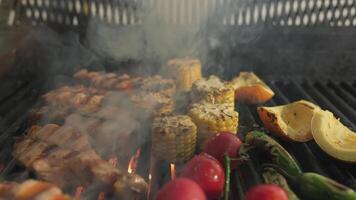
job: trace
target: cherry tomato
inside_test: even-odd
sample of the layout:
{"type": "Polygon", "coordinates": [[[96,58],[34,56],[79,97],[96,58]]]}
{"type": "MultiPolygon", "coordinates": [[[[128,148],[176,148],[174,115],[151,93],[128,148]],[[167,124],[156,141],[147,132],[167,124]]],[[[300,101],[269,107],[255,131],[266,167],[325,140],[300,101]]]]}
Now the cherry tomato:
{"type": "Polygon", "coordinates": [[[259,185],[252,188],[248,191],[244,199],[245,200],[288,200],[288,197],[286,192],[280,187],[276,185],[268,184],[262,184],[264,185],[259,185]]]}
{"type": "Polygon", "coordinates": [[[178,178],[176,179],[171,181],[164,185],[158,193],[156,199],[157,200],[206,200],[206,197],[203,191],[199,185],[195,182],[189,179],[185,178],[178,178]]]}
{"type": "MultiPolygon", "coordinates": [[[[224,156],[226,153],[229,157],[233,158],[236,158],[240,147],[242,142],[241,141],[238,137],[231,133],[225,132],[221,132],[207,141],[205,144],[204,148],[204,152],[208,153],[214,157],[219,160],[222,165],[224,164],[224,156]]],[[[231,165],[232,168],[237,165],[231,165]]],[[[232,162],[232,164],[234,163],[236,162],[232,162]]]]}
{"type": "Polygon", "coordinates": [[[220,163],[213,157],[205,153],[194,156],[191,160],[187,162],[182,171],[181,176],[189,178],[195,181],[203,190],[209,199],[215,199],[221,196],[221,194],[224,188],[224,182],[225,178],[224,171],[220,163]]]}

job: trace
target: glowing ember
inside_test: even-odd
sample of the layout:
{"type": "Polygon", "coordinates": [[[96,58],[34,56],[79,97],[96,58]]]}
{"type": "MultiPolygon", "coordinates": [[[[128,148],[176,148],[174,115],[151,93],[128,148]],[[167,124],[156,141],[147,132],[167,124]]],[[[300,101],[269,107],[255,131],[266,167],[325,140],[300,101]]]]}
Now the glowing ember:
{"type": "Polygon", "coordinates": [[[141,149],[138,149],[135,154],[135,155],[132,156],[129,162],[128,167],[128,172],[130,173],[134,173],[136,171],[138,163],[138,160],[140,156],[141,149]]]}
{"type": "Polygon", "coordinates": [[[80,186],[76,188],[75,195],[75,199],[78,199],[79,200],[81,195],[85,190],[84,187],[80,186]]]}
{"type": "Polygon", "coordinates": [[[175,166],[172,162],[170,165],[171,174],[171,178],[173,181],[176,177],[175,166]]]}
{"type": "Polygon", "coordinates": [[[98,196],[97,200],[104,200],[105,198],[105,193],[104,192],[100,192],[98,196]]]}

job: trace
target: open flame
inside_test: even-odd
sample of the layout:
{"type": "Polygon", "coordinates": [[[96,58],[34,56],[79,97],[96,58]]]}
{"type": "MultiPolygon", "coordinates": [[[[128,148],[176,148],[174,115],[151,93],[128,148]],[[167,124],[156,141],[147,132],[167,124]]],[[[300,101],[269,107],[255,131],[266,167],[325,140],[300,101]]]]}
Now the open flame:
{"type": "Polygon", "coordinates": [[[176,173],[175,164],[173,163],[170,164],[171,179],[172,180],[174,180],[176,177],[176,173]]]}
{"type": "Polygon", "coordinates": [[[141,149],[138,149],[135,154],[136,155],[133,155],[130,159],[128,166],[128,173],[130,173],[130,174],[135,172],[137,168],[138,162],[139,156],[140,158],[141,149]]]}

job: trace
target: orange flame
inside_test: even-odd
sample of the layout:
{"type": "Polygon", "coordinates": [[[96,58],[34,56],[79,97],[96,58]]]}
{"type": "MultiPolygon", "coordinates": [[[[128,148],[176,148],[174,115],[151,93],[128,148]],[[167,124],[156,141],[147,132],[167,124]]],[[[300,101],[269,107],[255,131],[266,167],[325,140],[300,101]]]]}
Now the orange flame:
{"type": "Polygon", "coordinates": [[[171,178],[173,181],[176,177],[176,174],[175,165],[176,164],[172,163],[170,164],[171,178]]]}
{"type": "Polygon", "coordinates": [[[140,158],[141,149],[138,149],[135,154],[136,155],[133,155],[130,159],[128,166],[128,173],[130,173],[130,174],[135,172],[137,168],[138,162],[139,156],[140,158]]]}
{"type": "Polygon", "coordinates": [[[80,199],[81,194],[85,191],[85,188],[83,186],[79,186],[76,188],[75,195],[75,199],[80,199]]]}

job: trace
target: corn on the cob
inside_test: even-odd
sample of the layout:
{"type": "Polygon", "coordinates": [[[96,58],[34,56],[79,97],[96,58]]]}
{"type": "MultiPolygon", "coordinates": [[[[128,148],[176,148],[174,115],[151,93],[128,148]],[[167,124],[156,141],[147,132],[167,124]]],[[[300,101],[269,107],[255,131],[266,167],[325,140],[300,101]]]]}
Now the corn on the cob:
{"type": "Polygon", "coordinates": [[[173,162],[180,161],[185,161],[191,158],[195,152],[197,136],[197,127],[192,121],[190,117],[185,115],[177,115],[175,116],[171,116],[161,117],[155,118],[152,127],[152,142],[153,152],[158,158],[166,160],[173,162]]]}
{"type": "Polygon", "coordinates": [[[202,78],[201,65],[200,61],[197,59],[185,58],[181,58],[183,59],[173,59],[168,61],[168,65],[166,71],[167,76],[175,79],[175,81],[177,85],[177,89],[180,91],[186,92],[190,91],[193,83],[198,80],[202,78]]]}
{"type": "Polygon", "coordinates": [[[174,108],[174,103],[173,99],[161,93],[145,92],[139,92],[130,96],[130,100],[140,108],[141,108],[149,114],[151,114],[155,116],[166,115],[167,115],[173,112],[174,108]]]}
{"type": "Polygon", "coordinates": [[[170,97],[174,96],[174,95],[176,91],[176,84],[175,84],[173,79],[165,79],[158,75],[154,75],[156,76],[152,76],[145,78],[144,78],[138,83],[138,90],[144,92],[160,93],[165,96],[170,97]]]}
{"type": "Polygon", "coordinates": [[[189,115],[198,128],[198,144],[202,149],[205,141],[219,132],[226,131],[231,133],[236,134],[237,130],[238,122],[238,113],[235,111],[230,109],[229,105],[223,104],[218,104],[205,103],[201,104],[193,104],[189,110],[189,115]]]}
{"type": "Polygon", "coordinates": [[[232,111],[234,108],[235,99],[235,95],[233,87],[228,83],[223,82],[217,77],[212,75],[207,79],[201,79],[197,81],[193,84],[192,91],[192,99],[194,103],[199,103],[204,102],[216,104],[227,104],[232,111]]]}

